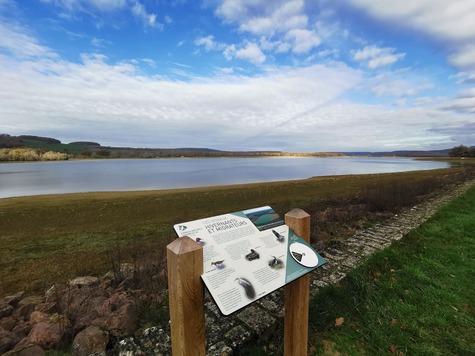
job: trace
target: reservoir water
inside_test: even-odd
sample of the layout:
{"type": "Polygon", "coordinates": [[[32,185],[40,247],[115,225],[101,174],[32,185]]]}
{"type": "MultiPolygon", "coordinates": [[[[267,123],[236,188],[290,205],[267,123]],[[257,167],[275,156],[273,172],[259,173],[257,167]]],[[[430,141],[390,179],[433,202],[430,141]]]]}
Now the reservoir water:
{"type": "Polygon", "coordinates": [[[11,163],[0,164],[0,198],[46,194],[74,193],[79,192],[149,190],[224,185],[304,179],[316,176],[381,173],[436,169],[449,167],[450,163],[431,161],[421,161],[405,158],[345,158],[273,157],[271,158],[197,158],[105,160],[11,163]]]}

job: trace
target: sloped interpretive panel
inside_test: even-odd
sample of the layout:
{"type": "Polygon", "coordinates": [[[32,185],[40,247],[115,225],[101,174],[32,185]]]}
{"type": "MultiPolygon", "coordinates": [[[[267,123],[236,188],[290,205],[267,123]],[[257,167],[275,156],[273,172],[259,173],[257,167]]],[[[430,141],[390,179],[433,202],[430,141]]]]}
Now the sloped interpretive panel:
{"type": "Polygon", "coordinates": [[[304,275],[325,263],[324,259],[304,240],[298,236],[286,225],[281,217],[269,206],[258,208],[211,217],[179,224],[173,226],[179,237],[189,236],[203,246],[203,257],[204,271],[202,278],[206,286],[223,314],[228,315],[304,275]]]}

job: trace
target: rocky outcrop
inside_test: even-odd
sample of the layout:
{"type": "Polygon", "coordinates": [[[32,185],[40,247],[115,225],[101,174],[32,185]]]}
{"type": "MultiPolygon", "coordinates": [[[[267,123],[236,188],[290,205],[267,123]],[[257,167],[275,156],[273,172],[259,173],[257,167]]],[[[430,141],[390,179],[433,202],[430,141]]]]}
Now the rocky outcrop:
{"type": "Polygon", "coordinates": [[[0,300],[0,354],[11,355],[42,355],[45,350],[56,349],[70,349],[75,356],[105,353],[111,337],[125,337],[133,335],[138,327],[138,320],[135,302],[129,289],[122,288],[111,288],[110,273],[101,279],[89,276],[79,277],[66,284],[57,284],[53,286],[42,296],[30,296],[24,297],[24,293],[8,296],[0,300]]]}

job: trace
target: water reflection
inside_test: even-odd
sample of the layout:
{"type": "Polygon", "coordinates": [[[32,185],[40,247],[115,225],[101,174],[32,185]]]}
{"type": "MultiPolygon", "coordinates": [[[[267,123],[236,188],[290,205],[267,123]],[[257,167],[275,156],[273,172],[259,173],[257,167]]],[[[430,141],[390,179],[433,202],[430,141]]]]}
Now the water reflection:
{"type": "Polygon", "coordinates": [[[403,158],[329,158],[274,157],[270,158],[196,158],[121,160],[62,161],[58,162],[8,163],[0,164],[0,198],[31,195],[99,191],[117,191],[163,189],[221,185],[303,179],[315,176],[381,173],[447,168],[451,165],[445,162],[421,161],[403,158]]]}

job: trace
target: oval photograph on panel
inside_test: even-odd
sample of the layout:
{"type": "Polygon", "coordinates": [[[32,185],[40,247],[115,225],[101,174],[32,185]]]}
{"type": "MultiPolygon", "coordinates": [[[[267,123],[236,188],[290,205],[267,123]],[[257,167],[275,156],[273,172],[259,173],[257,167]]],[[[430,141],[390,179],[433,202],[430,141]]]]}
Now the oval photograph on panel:
{"type": "Polygon", "coordinates": [[[294,242],[289,246],[289,250],[291,255],[294,259],[296,261],[303,266],[311,268],[317,266],[318,262],[318,257],[314,251],[308,246],[298,242],[294,242]]]}

